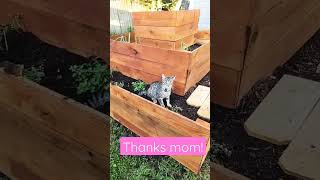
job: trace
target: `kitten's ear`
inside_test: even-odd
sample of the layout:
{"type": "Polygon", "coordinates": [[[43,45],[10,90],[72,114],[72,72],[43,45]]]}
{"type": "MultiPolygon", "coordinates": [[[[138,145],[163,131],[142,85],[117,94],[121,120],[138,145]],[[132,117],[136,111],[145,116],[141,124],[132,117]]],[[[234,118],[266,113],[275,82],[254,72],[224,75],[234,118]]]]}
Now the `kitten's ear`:
{"type": "Polygon", "coordinates": [[[162,74],[162,80],[165,80],[165,76],[166,75],[162,74]]]}

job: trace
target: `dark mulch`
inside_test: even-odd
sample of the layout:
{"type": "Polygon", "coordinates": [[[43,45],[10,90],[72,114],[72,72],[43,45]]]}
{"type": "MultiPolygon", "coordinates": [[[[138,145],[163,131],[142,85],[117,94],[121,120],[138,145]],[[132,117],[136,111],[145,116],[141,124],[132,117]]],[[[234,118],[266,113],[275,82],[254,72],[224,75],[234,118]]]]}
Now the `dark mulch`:
{"type": "Polygon", "coordinates": [[[288,74],[309,79],[320,82],[320,74],[316,73],[317,66],[320,64],[320,30],[285,64],[274,71],[273,75],[257,82],[250,92],[245,96],[237,109],[233,110],[224,108],[217,105],[213,105],[213,113],[214,119],[211,124],[212,150],[211,160],[217,162],[234,171],[253,179],[297,179],[287,175],[279,168],[278,161],[280,156],[286,148],[286,146],[277,146],[255,138],[248,136],[244,128],[244,123],[262,101],[281,78],[284,74],[288,74]],[[227,152],[232,152],[229,154],[224,152],[215,150],[214,147],[217,147],[217,143],[227,152]]]}
{"type": "MultiPolygon", "coordinates": [[[[190,88],[188,92],[184,96],[180,96],[173,93],[171,94],[171,98],[170,98],[172,106],[177,106],[183,108],[182,112],[178,112],[182,115],[189,118],[189,119],[196,120],[198,117],[197,112],[199,108],[197,108],[190,106],[185,102],[195,89],[197,87],[195,86],[190,88]]],[[[120,83],[120,82],[124,83],[124,84],[123,88],[133,93],[138,94],[132,90],[132,82],[138,81],[134,79],[124,75],[119,72],[114,72],[112,77],[111,79],[112,81],[120,83]]],[[[210,86],[210,75],[208,74],[196,85],[199,85],[210,86]]],[[[145,96],[142,96],[145,98],[151,101],[151,99],[145,96]]]]}
{"type": "Polygon", "coordinates": [[[197,43],[194,44],[186,48],[187,51],[191,51],[191,52],[198,48],[202,46],[201,44],[197,43]]]}
{"type": "MultiPolygon", "coordinates": [[[[0,51],[0,61],[8,61],[12,62],[16,64],[23,64],[26,69],[32,66],[38,66],[42,65],[44,69],[45,76],[40,83],[42,85],[48,88],[66,96],[82,103],[86,103],[88,99],[93,95],[91,94],[77,95],[76,88],[73,83],[72,76],[72,72],[68,69],[73,65],[77,65],[89,62],[92,62],[93,57],[86,58],[72,53],[64,49],[59,48],[46,43],[37,38],[36,36],[31,33],[27,32],[21,32],[19,33],[11,31],[7,35],[9,51],[0,51]]],[[[109,112],[109,104],[107,103],[100,111],[107,113],[109,112]]],[[[97,60],[102,61],[101,58],[97,60]]]]}

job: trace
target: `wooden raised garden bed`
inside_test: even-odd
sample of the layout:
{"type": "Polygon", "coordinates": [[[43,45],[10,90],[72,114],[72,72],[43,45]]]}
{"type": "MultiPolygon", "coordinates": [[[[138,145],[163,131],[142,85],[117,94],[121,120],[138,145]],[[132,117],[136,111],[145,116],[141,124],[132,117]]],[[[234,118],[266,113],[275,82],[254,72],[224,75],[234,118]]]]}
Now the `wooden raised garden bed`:
{"type": "Polygon", "coordinates": [[[141,44],[168,49],[179,49],[183,45],[191,45],[194,41],[194,35],[198,30],[198,24],[199,20],[200,10],[184,10],[182,11],[169,11],[147,12],[136,12],[132,13],[134,29],[136,34],[136,42],[141,44]]]}
{"type": "Polygon", "coordinates": [[[201,44],[200,47],[192,51],[163,49],[140,44],[116,41],[111,39],[110,44],[110,62],[111,68],[119,71],[124,75],[150,83],[159,80],[162,74],[169,76],[177,76],[173,86],[173,92],[179,95],[183,96],[185,93],[208,73],[210,69],[210,40],[195,40],[195,43],[201,44]]]}
{"type": "Polygon", "coordinates": [[[213,59],[212,69],[213,69],[212,77],[214,84],[213,88],[215,93],[213,95],[215,103],[228,107],[233,108],[237,107],[241,99],[251,88],[256,82],[267,75],[271,74],[276,67],[286,62],[320,27],[320,2],[312,0],[271,0],[267,1],[263,0],[246,0],[244,1],[222,0],[216,2],[213,8],[213,20],[214,26],[213,30],[214,36],[213,59]]]}
{"type": "Polygon", "coordinates": [[[23,0],[0,0],[0,24],[6,24],[12,21],[15,16],[20,16],[19,21],[25,31],[28,31],[33,33],[42,40],[56,46],[87,57],[94,55],[106,59],[107,55],[107,44],[104,42],[108,35],[107,8],[107,2],[103,0],[96,0],[90,4],[85,0],[73,0],[69,1],[59,0],[31,0],[27,1],[23,0]]]}
{"type": "Polygon", "coordinates": [[[29,179],[44,179],[48,180],[67,179],[88,179],[99,180],[108,178],[108,160],[109,152],[107,145],[109,142],[109,122],[108,117],[86,106],[80,104],[59,94],[30,81],[0,72],[0,112],[1,116],[0,125],[0,140],[1,144],[0,153],[0,170],[12,179],[22,180],[29,179]]]}
{"type": "MultiPolygon", "coordinates": [[[[128,128],[139,136],[148,137],[205,137],[207,140],[207,152],[209,151],[210,145],[210,124],[201,120],[194,121],[160,106],[155,104],[150,101],[145,99],[122,88],[111,84],[110,91],[111,96],[110,101],[110,112],[111,116],[120,123],[128,128]]],[[[206,156],[173,156],[173,158],[194,172],[198,173],[206,156]]]]}

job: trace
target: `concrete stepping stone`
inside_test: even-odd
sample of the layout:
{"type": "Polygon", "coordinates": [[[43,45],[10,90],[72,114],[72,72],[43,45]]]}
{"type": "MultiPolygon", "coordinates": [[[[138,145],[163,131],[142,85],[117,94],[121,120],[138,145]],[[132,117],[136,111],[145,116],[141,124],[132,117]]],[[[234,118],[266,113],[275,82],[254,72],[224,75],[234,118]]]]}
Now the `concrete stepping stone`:
{"type": "Polygon", "coordinates": [[[205,119],[210,120],[210,94],[209,94],[202,105],[201,106],[199,110],[198,109],[197,113],[199,116],[200,117],[205,119]]]}
{"type": "Polygon", "coordinates": [[[320,102],[318,102],[316,106],[308,118],[305,122],[303,126],[299,131],[288,147],[284,152],[280,158],[279,163],[283,170],[289,174],[300,178],[307,179],[311,179],[320,180],[320,102]]]}
{"type": "Polygon", "coordinates": [[[188,101],[186,101],[188,105],[196,107],[200,107],[205,101],[208,96],[209,96],[210,92],[210,88],[205,86],[199,85],[190,96],[187,100],[188,101]]]}
{"type": "Polygon", "coordinates": [[[282,79],[278,83],[271,91],[247,121],[245,124],[245,129],[249,135],[278,145],[288,144],[294,137],[300,128],[320,97],[320,83],[313,81],[288,75],[284,75],[282,79]]]}

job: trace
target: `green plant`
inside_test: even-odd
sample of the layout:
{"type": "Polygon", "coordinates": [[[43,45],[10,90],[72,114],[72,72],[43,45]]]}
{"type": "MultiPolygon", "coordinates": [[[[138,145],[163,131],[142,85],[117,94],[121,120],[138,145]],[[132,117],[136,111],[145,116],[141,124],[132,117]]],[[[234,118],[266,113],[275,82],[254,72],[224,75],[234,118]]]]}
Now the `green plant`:
{"type": "Polygon", "coordinates": [[[131,26],[130,25],[127,29],[127,33],[128,31],[129,33],[134,31],[134,28],[131,26]]]}
{"type": "Polygon", "coordinates": [[[132,82],[133,91],[136,92],[140,92],[145,90],[146,84],[146,83],[140,80],[138,81],[132,82]]]}
{"type": "Polygon", "coordinates": [[[33,67],[24,70],[23,72],[23,76],[28,79],[35,82],[39,83],[45,75],[43,66],[38,66],[40,67],[31,66],[33,67]]]}
{"type": "Polygon", "coordinates": [[[181,42],[181,46],[180,49],[183,50],[187,51],[188,49],[188,45],[183,42],[181,42]]]}
{"type": "Polygon", "coordinates": [[[162,9],[165,10],[173,10],[175,7],[178,1],[179,0],[138,0],[139,4],[143,5],[145,7],[150,10],[162,9]]]}
{"type": "Polygon", "coordinates": [[[108,85],[109,81],[109,77],[110,75],[106,65],[103,64],[96,61],[92,63],[86,63],[79,65],[74,65],[70,67],[71,73],[72,71],[72,76],[77,89],[77,94],[92,93],[98,92],[98,91],[106,89],[108,85]]]}
{"type": "Polygon", "coordinates": [[[183,108],[182,108],[178,106],[174,105],[171,109],[173,111],[177,113],[179,113],[183,111],[183,108]]]}
{"type": "Polygon", "coordinates": [[[168,10],[173,10],[175,7],[178,1],[179,0],[161,0],[161,4],[163,5],[161,5],[163,10],[167,10],[170,11],[168,10]]]}

